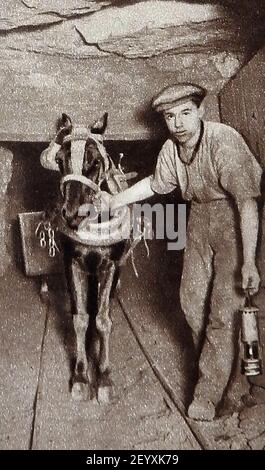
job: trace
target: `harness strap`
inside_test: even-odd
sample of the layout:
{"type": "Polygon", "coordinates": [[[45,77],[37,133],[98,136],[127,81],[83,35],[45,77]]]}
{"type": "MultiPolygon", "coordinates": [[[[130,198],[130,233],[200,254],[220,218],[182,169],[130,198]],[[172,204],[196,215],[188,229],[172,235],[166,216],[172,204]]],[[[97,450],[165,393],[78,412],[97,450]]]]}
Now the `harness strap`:
{"type": "Polygon", "coordinates": [[[64,137],[63,142],[65,143],[70,142],[74,140],[87,140],[88,138],[92,139],[95,143],[99,142],[103,143],[103,137],[99,134],[94,134],[85,128],[81,127],[74,127],[72,133],[69,134],[64,137]]]}
{"type": "Polygon", "coordinates": [[[86,177],[83,175],[71,174],[67,174],[69,175],[64,176],[61,180],[60,186],[62,194],[63,194],[64,189],[64,185],[69,181],[76,181],[81,183],[87,186],[91,189],[97,192],[99,192],[101,191],[99,186],[90,179],[86,177]]]}
{"type": "Polygon", "coordinates": [[[109,161],[110,158],[106,151],[106,150],[103,144],[103,138],[102,136],[98,134],[94,134],[85,128],[81,128],[77,127],[73,129],[72,133],[64,137],[63,143],[73,142],[78,141],[82,141],[86,142],[88,138],[92,140],[96,145],[100,154],[103,159],[105,168],[105,171],[108,171],[110,166],[109,161]]]}

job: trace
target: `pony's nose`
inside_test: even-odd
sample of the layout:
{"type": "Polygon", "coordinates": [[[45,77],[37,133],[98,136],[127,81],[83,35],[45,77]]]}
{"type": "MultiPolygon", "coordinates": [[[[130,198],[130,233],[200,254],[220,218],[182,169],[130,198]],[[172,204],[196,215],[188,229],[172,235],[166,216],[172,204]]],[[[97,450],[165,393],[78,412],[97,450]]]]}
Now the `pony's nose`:
{"type": "Polygon", "coordinates": [[[64,206],[61,210],[61,214],[64,220],[68,222],[75,218],[77,214],[78,213],[73,213],[70,211],[65,207],[64,206]]]}
{"type": "Polygon", "coordinates": [[[72,213],[67,210],[68,209],[63,207],[61,211],[61,214],[64,220],[67,224],[69,227],[74,229],[78,227],[78,224],[80,221],[78,217],[78,212],[72,213]]]}

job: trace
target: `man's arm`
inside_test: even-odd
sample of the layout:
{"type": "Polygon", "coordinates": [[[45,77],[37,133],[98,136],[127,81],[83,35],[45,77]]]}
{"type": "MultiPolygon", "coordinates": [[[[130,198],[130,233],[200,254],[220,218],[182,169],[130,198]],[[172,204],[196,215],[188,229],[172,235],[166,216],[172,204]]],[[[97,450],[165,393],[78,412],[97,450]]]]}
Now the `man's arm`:
{"type": "Polygon", "coordinates": [[[152,196],[154,192],[151,188],[150,182],[151,178],[150,176],[138,182],[134,185],[120,193],[113,196],[110,201],[110,210],[112,211],[128,204],[143,200],[152,196]]]}
{"type": "Polygon", "coordinates": [[[250,198],[238,204],[238,208],[240,214],[241,230],[243,249],[242,285],[242,289],[250,288],[250,293],[254,294],[258,291],[260,279],[255,260],[259,224],[259,220],[256,199],[250,198]]]}
{"type": "MultiPolygon", "coordinates": [[[[96,206],[97,212],[110,211],[111,213],[117,209],[126,205],[142,200],[149,198],[155,194],[151,187],[151,177],[149,176],[138,182],[131,187],[121,192],[114,195],[111,195],[103,190],[99,194],[98,200],[95,198],[93,202],[95,208],[96,206]]],[[[79,207],[78,215],[82,216],[86,216],[90,208],[90,204],[84,204],[79,207]]]]}

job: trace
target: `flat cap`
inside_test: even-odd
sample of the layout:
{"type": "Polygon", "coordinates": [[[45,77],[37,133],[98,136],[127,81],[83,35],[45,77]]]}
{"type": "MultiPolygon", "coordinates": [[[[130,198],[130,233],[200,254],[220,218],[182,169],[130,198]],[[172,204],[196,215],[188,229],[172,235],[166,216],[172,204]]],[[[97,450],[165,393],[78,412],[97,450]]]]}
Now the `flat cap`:
{"type": "Polygon", "coordinates": [[[203,100],[207,93],[206,89],[197,85],[192,84],[188,83],[179,83],[165,88],[157,95],[153,98],[152,102],[152,106],[157,112],[164,111],[169,109],[182,100],[190,99],[194,99],[200,104],[203,100]]]}

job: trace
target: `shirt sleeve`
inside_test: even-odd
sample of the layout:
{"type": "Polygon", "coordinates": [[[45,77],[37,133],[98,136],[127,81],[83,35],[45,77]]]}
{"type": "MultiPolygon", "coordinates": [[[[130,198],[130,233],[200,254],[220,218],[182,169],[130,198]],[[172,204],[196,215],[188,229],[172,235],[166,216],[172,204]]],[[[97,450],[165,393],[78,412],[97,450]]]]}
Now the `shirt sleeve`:
{"type": "Polygon", "coordinates": [[[173,160],[174,158],[173,147],[171,151],[168,140],[163,146],[158,156],[155,172],[150,181],[151,189],[155,192],[161,194],[166,194],[172,192],[178,185],[177,175],[173,160]]]}
{"type": "Polygon", "coordinates": [[[224,190],[231,194],[236,200],[241,201],[251,198],[257,198],[260,194],[260,189],[262,170],[256,159],[248,147],[243,138],[238,132],[231,128],[229,132],[222,138],[222,142],[220,142],[216,151],[216,158],[217,170],[220,183],[224,190]]]}

